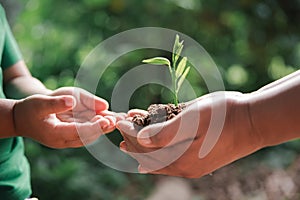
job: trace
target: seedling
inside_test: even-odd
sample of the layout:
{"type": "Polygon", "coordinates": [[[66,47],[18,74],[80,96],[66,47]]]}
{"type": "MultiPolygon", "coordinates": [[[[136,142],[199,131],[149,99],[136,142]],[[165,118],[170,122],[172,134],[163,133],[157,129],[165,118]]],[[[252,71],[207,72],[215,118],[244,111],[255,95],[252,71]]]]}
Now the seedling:
{"type": "Polygon", "coordinates": [[[181,41],[180,42],[179,35],[176,35],[172,53],[172,62],[168,59],[164,57],[157,57],[146,59],[142,61],[144,63],[156,65],[161,65],[168,66],[172,81],[172,88],[174,96],[174,102],[175,106],[178,106],[178,94],[181,86],[186,77],[189,72],[190,68],[191,67],[187,65],[187,57],[185,57],[181,58],[180,55],[182,51],[184,45],[183,44],[183,40],[181,41]]]}

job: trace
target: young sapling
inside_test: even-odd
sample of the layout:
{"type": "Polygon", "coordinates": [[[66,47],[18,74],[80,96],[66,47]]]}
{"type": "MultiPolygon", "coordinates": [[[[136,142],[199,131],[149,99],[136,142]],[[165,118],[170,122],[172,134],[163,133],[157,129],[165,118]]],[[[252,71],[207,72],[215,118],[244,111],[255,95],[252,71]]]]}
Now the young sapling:
{"type": "Polygon", "coordinates": [[[176,35],[172,53],[172,62],[168,59],[164,57],[157,57],[146,59],[141,62],[156,65],[162,65],[168,67],[172,82],[172,92],[174,96],[174,104],[153,104],[148,107],[147,112],[148,110],[148,115],[144,116],[138,115],[134,115],[133,120],[134,124],[139,126],[135,128],[139,129],[152,123],[157,123],[165,121],[170,119],[174,117],[178,114],[185,108],[185,104],[179,104],[178,99],[178,95],[180,88],[182,84],[189,72],[190,68],[187,63],[187,57],[180,58],[181,53],[183,49],[183,41],[180,41],[179,35],[176,35]]]}
{"type": "Polygon", "coordinates": [[[172,62],[168,59],[164,57],[157,57],[146,59],[142,61],[144,63],[156,65],[163,65],[168,67],[169,68],[169,72],[171,76],[172,83],[172,87],[174,98],[174,105],[178,107],[178,95],[180,88],[182,84],[189,72],[190,68],[191,67],[187,65],[187,57],[183,57],[181,60],[180,57],[181,53],[183,49],[183,40],[181,41],[180,42],[179,35],[176,35],[172,53],[172,62]]]}

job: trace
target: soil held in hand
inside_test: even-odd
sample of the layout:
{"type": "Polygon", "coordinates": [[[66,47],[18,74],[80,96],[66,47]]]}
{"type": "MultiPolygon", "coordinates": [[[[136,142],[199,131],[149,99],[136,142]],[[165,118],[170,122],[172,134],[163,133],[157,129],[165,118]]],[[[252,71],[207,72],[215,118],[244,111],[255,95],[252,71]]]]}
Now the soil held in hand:
{"type": "Polygon", "coordinates": [[[186,104],[180,104],[177,106],[176,106],[173,104],[153,104],[149,106],[147,110],[148,112],[148,114],[144,116],[138,115],[136,115],[134,116],[132,121],[133,121],[136,128],[139,129],[140,129],[150,124],[164,122],[171,119],[181,112],[186,106],[184,105],[186,104]]]}

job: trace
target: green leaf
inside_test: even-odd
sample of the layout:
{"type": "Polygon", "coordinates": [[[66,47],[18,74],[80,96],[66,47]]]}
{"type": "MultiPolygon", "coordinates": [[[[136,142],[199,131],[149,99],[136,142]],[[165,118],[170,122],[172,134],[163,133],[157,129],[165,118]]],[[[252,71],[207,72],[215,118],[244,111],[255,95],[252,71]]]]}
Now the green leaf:
{"type": "Polygon", "coordinates": [[[187,67],[184,72],[179,79],[177,83],[177,87],[176,92],[177,94],[180,88],[188,73],[189,73],[190,67],[187,67]]]}
{"type": "Polygon", "coordinates": [[[177,47],[178,49],[179,39],[179,35],[177,34],[176,33],[175,40],[173,47],[172,58],[173,63],[176,63],[174,62],[175,60],[175,55],[177,54],[175,54],[177,47]]]}
{"type": "Polygon", "coordinates": [[[179,44],[181,44],[177,49],[175,53],[174,54],[174,64],[175,66],[179,58],[183,48],[183,41],[179,44]]]}
{"type": "Polygon", "coordinates": [[[179,35],[176,35],[175,41],[174,43],[173,50],[172,59],[174,67],[175,67],[179,57],[182,51],[184,44],[183,46],[183,41],[180,42],[179,35]]]}
{"type": "Polygon", "coordinates": [[[146,59],[142,61],[144,63],[156,65],[166,65],[170,67],[171,67],[171,63],[170,62],[167,58],[161,57],[153,57],[155,58],[146,59]]]}
{"type": "Polygon", "coordinates": [[[183,57],[179,63],[177,68],[176,71],[176,76],[177,78],[181,76],[186,67],[187,59],[187,57],[183,57]]]}

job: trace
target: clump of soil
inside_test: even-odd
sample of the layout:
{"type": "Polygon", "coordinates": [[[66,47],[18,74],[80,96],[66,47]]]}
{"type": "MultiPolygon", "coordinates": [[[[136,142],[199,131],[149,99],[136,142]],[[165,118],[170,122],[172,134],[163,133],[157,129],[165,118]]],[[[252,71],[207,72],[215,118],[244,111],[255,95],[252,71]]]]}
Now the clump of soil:
{"type": "Polygon", "coordinates": [[[176,106],[173,104],[153,104],[149,106],[147,110],[148,112],[148,114],[144,116],[140,115],[136,115],[134,116],[132,121],[133,121],[136,128],[139,129],[140,129],[150,124],[164,122],[171,119],[180,113],[186,106],[185,104],[180,104],[177,106],[176,106]]]}

